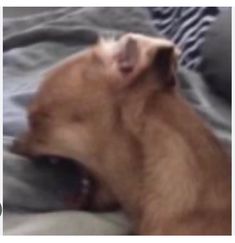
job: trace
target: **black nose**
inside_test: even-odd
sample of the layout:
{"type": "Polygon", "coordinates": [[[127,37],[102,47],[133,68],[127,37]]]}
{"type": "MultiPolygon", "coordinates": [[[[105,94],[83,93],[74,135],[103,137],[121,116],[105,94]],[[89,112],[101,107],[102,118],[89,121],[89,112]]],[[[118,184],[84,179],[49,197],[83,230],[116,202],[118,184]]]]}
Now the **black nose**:
{"type": "Polygon", "coordinates": [[[22,154],[22,151],[23,143],[21,139],[17,138],[18,139],[14,139],[12,144],[9,149],[11,152],[19,154],[22,154]]]}
{"type": "Polygon", "coordinates": [[[29,157],[31,157],[33,153],[32,148],[32,143],[29,143],[27,135],[23,135],[13,140],[13,142],[9,148],[10,151],[14,153],[18,154],[22,156],[29,157]]]}

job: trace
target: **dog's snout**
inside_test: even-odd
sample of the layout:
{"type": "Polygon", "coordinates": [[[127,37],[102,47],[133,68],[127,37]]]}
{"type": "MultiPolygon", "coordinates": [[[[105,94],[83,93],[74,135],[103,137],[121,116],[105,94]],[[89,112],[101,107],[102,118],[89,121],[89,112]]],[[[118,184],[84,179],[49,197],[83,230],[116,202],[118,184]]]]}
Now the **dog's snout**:
{"type": "Polygon", "coordinates": [[[18,154],[21,154],[23,146],[23,140],[18,138],[16,139],[14,139],[12,144],[10,148],[10,151],[18,154]]]}
{"type": "Polygon", "coordinates": [[[23,136],[15,139],[10,147],[10,151],[17,154],[24,156],[30,157],[31,155],[31,146],[29,142],[28,144],[28,140],[26,136],[23,136]]]}

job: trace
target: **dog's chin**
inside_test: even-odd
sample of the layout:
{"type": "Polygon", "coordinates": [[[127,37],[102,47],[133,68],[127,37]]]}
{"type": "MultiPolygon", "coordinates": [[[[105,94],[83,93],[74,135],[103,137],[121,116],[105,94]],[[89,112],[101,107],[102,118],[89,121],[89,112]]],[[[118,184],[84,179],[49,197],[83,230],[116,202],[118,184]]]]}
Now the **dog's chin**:
{"type": "Polygon", "coordinates": [[[31,157],[32,162],[38,167],[42,169],[51,170],[57,181],[56,183],[60,184],[64,191],[68,192],[64,198],[65,202],[64,202],[68,208],[74,208],[86,210],[90,210],[90,205],[93,199],[92,198],[94,194],[95,188],[94,178],[91,174],[80,162],[67,157],[63,157],[55,155],[46,154],[44,155],[38,155],[34,157],[31,157]]]}

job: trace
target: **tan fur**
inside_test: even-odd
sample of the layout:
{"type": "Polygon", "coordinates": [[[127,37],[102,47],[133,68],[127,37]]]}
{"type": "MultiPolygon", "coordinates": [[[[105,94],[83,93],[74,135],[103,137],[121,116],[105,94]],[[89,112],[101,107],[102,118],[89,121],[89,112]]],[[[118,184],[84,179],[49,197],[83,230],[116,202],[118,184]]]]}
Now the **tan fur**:
{"type": "MultiPolygon", "coordinates": [[[[219,143],[199,117],[179,94],[177,87],[164,85],[163,78],[152,64],[154,57],[160,49],[173,44],[163,39],[156,39],[134,34],[128,34],[120,40],[107,42],[103,40],[93,47],[62,62],[50,73],[46,76],[43,84],[29,109],[30,130],[14,144],[14,150],[26,155],[53,154],[69,157],[82,162],[95,176],[100,183],[105,186],[105,193],[99,192],[96,199],[99,204],[117,201],[132,221],[136,234],[231,234],[231,164],[230,160],[219,143]],[[134,69],[129,73],[122,73],[119,69],[117,55],[129,37],[137,43],[138,53],[134,69]],[[99,202],[99,195],[103,199],[99,202]]],[[[169,76],[175,65],[172,59],[172,65],[169,69],[169,76]]]]}

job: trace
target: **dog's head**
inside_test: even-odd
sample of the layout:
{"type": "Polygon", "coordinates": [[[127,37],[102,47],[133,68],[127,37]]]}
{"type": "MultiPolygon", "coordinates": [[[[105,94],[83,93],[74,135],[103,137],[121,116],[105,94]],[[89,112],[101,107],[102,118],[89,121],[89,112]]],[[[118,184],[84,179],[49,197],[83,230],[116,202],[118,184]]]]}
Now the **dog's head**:
{"type": "Polygon", "coordinates": [[[114,198],[119,198],[115,187],[128,187],[128,180],[138,175],[143,158],[141,137],[145,126],[145,120],[148,119],[147,114],[151,109],[151,99],[163,92],[171,92],[175,85],[175,71],[177,50],[172,43],[164,39],[148,37],[136,34],[126,34],[117,40],[109,40],[101,39],[97,44],[86,50],[69,58],[58,65],[48,74],[28,110],[29,130],[14,142],[13,148],[15,152],[31,157],[46,155],[60,156],[73,159],[85,166],[105,189],[105,193],[101,191],[97,195],[97,203],[110,202],[110,195],[114,198]]]}

